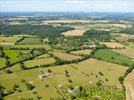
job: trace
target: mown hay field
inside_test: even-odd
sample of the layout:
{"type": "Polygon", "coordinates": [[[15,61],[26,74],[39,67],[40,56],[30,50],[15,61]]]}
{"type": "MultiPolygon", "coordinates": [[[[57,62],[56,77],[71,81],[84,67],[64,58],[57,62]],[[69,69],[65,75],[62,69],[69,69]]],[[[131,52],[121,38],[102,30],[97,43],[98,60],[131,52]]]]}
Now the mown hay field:
{"type": "Polygon", "coordinates": [[[130,48],[126,48],[124,49],[116,50],[114,49],[112,50],[118,53],[122,54],[131,58],[134,59],[134,49],[130,48]]]}
{"type": "Polygon", "coordinates": [[[76,30],[72,30],[65,32],[61,33],[62,35],[67,36],[82,36],[86,30],[82,29],[74,29],[76,30]]]}
{"type": "Polygon", "coordinates": [[[79,55],[89,55],[90,54],[92,50],[90,49],[85,49],[83,50],[71,51],[72,54],[79,55]]]}
{"type": "Polygon", "coordinates": [[[116,48],[119,49],[117,48],[124,49],[125,47],[125,46],[119,43],[115,42],[102,42],[100,43],[106,45],[107,48],[111,48],[116,49],[116,48]]]}
{"type": "Polygon", "coordinates": [[[134,98],[134,84],[133,86],[134,82],[134,71],[133,71],[129,74],[128,74],[124,81],[125,89],[126,87],[126,100],[131,100],[132,99],[133,100],[134,98]]]}
{"type": "Polygon", "coordinates": [[[53,55],[61,60],[68,61],[76,60],[81,58],[82,57],[70,54],[59,52],[53,52],[53,55]]]}

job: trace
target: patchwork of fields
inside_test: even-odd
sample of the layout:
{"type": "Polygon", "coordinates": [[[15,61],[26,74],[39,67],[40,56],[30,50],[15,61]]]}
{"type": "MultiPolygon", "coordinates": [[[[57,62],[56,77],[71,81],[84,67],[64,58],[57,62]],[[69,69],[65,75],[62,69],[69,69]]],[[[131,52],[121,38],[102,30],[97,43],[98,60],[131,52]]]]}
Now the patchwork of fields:
{"type": "MultiPolygon", "coordinates": [[[[88,23],[91,21],[83,20],[60,20],[56,19],[44,21],[44,18],[40,23],[40,25],[17,25],[1,26],[4,28],[0,32],[2,31],[0,38],[0,99],[9,100],[123,100],[133,98],[134,90],[133,80],[134,58],[134,44],[133,35],[125,35],[121,33],[121,30],[132,26],[131,23],[123,22],[122,23],[105,20],[96,21],[92,23],[88,23]],[[13,32],[12,35],[8,33],[13,32]]],[[[30,23],[36,23],[34,22],[27,22],[30,23]]]]}

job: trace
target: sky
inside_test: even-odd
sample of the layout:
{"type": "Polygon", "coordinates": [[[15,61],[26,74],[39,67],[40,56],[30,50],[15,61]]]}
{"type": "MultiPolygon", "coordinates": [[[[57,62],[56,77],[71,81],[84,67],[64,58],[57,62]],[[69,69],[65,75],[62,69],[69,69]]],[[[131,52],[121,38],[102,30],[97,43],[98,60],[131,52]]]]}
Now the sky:
{"type": "Polygon", "coordinates": [[[0,11],[3,12],[22,12],[20,11],[27,12],[31,11],[38,12],[134,12],[134,0],[0,0],[0,11]]]}

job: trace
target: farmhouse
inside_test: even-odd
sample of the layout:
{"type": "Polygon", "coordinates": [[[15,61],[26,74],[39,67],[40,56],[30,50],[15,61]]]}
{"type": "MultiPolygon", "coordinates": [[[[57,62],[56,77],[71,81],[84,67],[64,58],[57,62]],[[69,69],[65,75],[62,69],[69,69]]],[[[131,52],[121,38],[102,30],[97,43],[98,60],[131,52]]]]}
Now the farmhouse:
{"type": "Polygon", "coordinates": [[[39,78],[42,79],[46,77],[50,76],[50,73],[45,73],[47,74],[43,74],[39,75],[39,78]]]}
{"type": "Polygon", "coordinates": [[[87,48],[91,48],[91,49],[96,47],[96,45],[82,45],[82,47],[87,48]]]}

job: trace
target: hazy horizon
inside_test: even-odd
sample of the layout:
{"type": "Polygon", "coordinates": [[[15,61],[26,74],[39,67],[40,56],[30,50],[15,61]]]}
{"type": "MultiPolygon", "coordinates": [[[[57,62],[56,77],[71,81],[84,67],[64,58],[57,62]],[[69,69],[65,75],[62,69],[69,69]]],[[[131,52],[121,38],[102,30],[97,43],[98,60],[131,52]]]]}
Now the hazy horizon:
{"type": "Polygon", "coordinates": [[[113,0],[108,0],[110,1],[104,0],[72,0],[40,0],[8,0],[1,0],[0,2],[0,6],[1,12],[122,12],[120,13],[128,12],[133,13],[134,11],[134,0],[117,0],[119,1],[113,0]]]}

